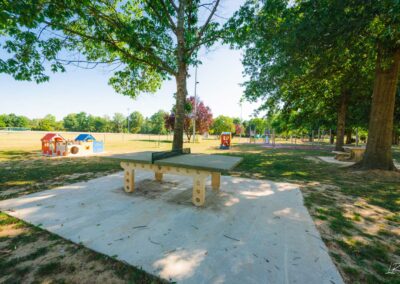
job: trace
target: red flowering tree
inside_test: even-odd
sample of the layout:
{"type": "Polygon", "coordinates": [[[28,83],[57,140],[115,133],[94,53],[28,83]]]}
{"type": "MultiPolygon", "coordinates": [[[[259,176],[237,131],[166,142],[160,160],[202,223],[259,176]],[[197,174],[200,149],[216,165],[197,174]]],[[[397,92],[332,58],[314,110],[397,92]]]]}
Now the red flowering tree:
{"type": "MultiPolygon", "coordinates": [[[[205,106],[203,102],[197,97],[196,104],[196,112],[195,117],[196,129],[196,133],[203,134],[208,131],[213,121],[213,116],[211,110],[208,106],[205,106]]],[[[195,99],[193,96],[186,99],[185,110],[184,127],[184,131],[187,137],[189,142],[193,133],[193,114],[195,99]]],[[[171,111],[171,113],[165,116],[165,126],[168,130],[172,131],[174,129],[175,115],[175,106],[171,111]]]]}
{"type": "Polygon", "coordinates": [[[235,135],[239,135],[244,134],[244,130],[242,125],[240,124],[235,124],[235,135]]]}

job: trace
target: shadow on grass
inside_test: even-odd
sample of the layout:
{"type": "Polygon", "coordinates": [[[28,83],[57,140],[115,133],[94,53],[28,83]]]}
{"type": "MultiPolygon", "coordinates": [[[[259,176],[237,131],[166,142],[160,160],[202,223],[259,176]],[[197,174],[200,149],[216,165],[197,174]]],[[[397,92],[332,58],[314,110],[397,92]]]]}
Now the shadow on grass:
{"type": "Polygon", "coordinates": [[[4,199],[14,197],[18,195],[29,193],[54,187],[67,183],[77,182],[82,180],[86,180],[93,177],[96,173],[105,172],[111,172],[120,170],[119,162],[99,157],[80,157],[56,159],[39,156],[37,152],[7,151],[0,151],[0,156],[7,159],[0,162],[1,171],[0,172],[0,192],[7,190],[8,194],[4,195],[0,195],[0,199],[4,199]],[[11,191],[15,188],[16,190],[15,194],[11,191]]]}
{"type": "MultiPolygon", "coordinates": [[[[398,235],[385,228],[373,233],[365,230],[359,223],[367,222],[373,226],[384,224],[390,228],[400,227],[400,173],[396,172],[372,171],[357,171],[351,168],[345,168],[319,160],[317,156],[326,156],[333,155],[326,151],[297,149],[274,149],[251,145],[237,145],[234,152],[223,154],[243,157],[243,162],[230,174],[251,178],[267,179],[282,182],[293,182],[299,184],[304,194],[304,202],[314,219],[318,219],[325,222],[331,233],[322,236],[328,247],[340,247],[341,255],[330,252],[336,263],[349,283],[396,283],[396,275],[388,275],[387,271],[390,264],[396,261],[395,255],[399,255],[400,251],[398,247],[398,235]],[[359,198],[366,201],[365,210],[372,210],[370,206],[375,205],[387,211],[382,214],[388,223],[378,221],[374,219],[363,218],[355,210],[353,218],[349,218],[348,206],[354,209],[354,202],[359,198]],[[359,237],[367,239],[368,243],[357,241],[359,237]],[[342,257],[343,253],[347,255],[345,261],[342,257]],[[352,265],[348,265],[350,258],[352,265]],[[348,239],[347,243],[344,239],[348,239]]],[[[393,148],[393,157],[400,162],[400,152],[399,148],[393,148]]]]}
{"type": "Polygon", "coordinates": [[[25,160],[36,156],[36,157],[40,155],[40,151],[22,151],[11,150],[7,151],[0,151],[0,161],[19,160],[25,160]]]}
{"type": "Polygon", "coordinates": [[[315,150],[281,149],[264,149],[238,145],[235,152],[223,154],[243,157],[243,161],[234,171],[245,177],[254,178],[254,177],[280,181],[326,184],[337,186],[347,193],[353,196],[366,198],[372,203],[380,206],[389,210],[398,210],[400,197],[400,174],[375,171],[369,171],[363,172],[341,167],[321,161],[316,157],[321,156],[333,155],[325,151],[315,150]],[[252,153],[249,149],[253,149],[252,153]]]}
{"type": "Polygon", "coordinates": [[[128,141],[135,141],[146,142],[159,143],[157,142],[163,143],[167,143],[172,144],[172,140],[166,140],[150,139],[131,139],[128,141]]]}

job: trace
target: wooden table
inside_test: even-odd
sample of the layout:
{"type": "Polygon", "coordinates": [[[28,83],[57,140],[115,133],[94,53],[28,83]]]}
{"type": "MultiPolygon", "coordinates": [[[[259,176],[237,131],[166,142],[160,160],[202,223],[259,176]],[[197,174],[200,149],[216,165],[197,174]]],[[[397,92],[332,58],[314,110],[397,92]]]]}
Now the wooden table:
{"type": "Polygon", "coordinates": [[[145,170],[154,172],[156,181],[161,181],[164,173],[180,175],[185,175],[193,177],[193,184],[192,201],[195,206],[202,206],[205,201],[205,182],[207,177],[211,175],[211,182],[213,190],[219,190],[220,186],[220,179],[221,173],[226,172],[231,170],[242,161],[242,158],[229,156],[217,155],[195,154],[185,154],[154,160],[154,153],[164,153],[162,152],[138,152],[138,153],[114,155],[107,158],[121,160],[121,166],[124,170],[124,190],[130,193],[134,192],[135,169],[145,170]]]}
{"type": "Polygon", "coordinates": [[[346,160],[349,161],[357,162],[361,161],[365,152],[365,147],[358,147],[350,146],[346,146],[344,147],[343,147],[345,151],[350,153],[350,155],[349,159],[346,160]]]}

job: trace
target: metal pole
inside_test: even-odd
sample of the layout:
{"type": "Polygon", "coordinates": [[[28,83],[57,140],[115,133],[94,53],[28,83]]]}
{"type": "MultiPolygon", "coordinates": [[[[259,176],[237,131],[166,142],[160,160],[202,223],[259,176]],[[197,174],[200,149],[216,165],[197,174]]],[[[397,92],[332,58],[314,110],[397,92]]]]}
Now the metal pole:
{"type": "Polygon", "coordinates": [[[128,124],[128,128],[127,132],[129,135],[130,131],[130,116],[129,118],[130,114],[129,111],[130,113],[130,109],[129,108],[127,109],[128,113],[127,120],[128,124]]]}
{"type": "Polygon", "coordinates": [[[243,119],[242,118],[242,102],[240,102],[241,111],[240,122],[240,137],[239,141],[241,142],[242,132],[243,119]]]}
{"type": "Polygon", "coordinates": [[[197,83],[198,85],[197,78],[197,64],[195,67],[195,79],[194,96],[194,100],[193,123],[193,143],[195,143],[196,127],[196,114],[197,94],[197,83]]]}

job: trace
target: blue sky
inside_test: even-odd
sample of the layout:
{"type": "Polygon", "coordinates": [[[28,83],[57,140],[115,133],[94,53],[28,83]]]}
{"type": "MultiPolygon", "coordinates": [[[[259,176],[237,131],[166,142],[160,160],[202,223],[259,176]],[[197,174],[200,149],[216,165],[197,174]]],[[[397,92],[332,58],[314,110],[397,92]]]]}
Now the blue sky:
{"type": "MultiPolygon", "coordinates": [[[[140,111],[143,115],[148,116],[161,109],[167,111],[171,109],[174,102],[173,95],[177,89],[174,80],[164,82],[162,88],[154,94],[142,94],[136,100],[116,93],[107,83],[111,75],[110,71],[101,68],[90,70],[82,69],[75,67],[68,67],[67,72],[52,75],[49,82],[38,84],[31,82],[25,82],[15,81],[11,76],[0,74],[0,113],[13,113],[27,116],[31,118],[38,118],[50,113],[55,115],[59,119],[69,113],[74,113],[82,111],[95,115],[111,115],[116,112],[127,113],[135,110],[140,111]]],[[[221,114],[240,118],[241,110],[239,103],[243,90],[240,85],[243,81],[241,60],[241,52],[237,50],[231,50],[226,46],[217,46],[207,53],[202,52],[200,58],[203,63],[198,69],[198,83],[197,94],[212,110],[214,117],[221,114]]],[[[239,6],[241,1],[230,0],[224,1],[218,14],[228,18],[239,6]]],[[[245,102],[242,107],[243,119],[247,119],[257,105],[252,105],[245,102]]],[[[189,95],[194,95],[194,70],[190,69],[191,78],[188,79],[188,89],[189,95]]]]}

